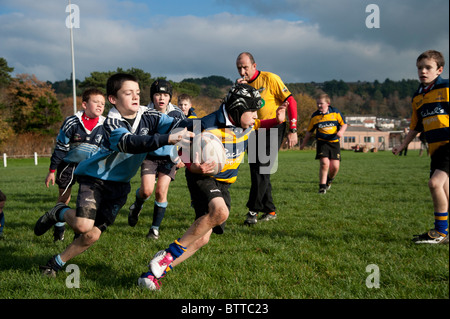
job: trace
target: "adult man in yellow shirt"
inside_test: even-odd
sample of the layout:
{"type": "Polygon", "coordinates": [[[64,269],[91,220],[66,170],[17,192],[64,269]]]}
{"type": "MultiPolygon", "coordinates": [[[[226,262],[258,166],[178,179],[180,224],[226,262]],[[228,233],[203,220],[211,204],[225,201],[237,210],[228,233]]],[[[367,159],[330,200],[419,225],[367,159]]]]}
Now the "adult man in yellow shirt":
{"type": "MultiPolygon", "coordinates": [[[[257,65],[251,53],[247,52],[242,52],[237,58],[236,65],[241,78],[236,81],[238,83],[246,83],[253,87],[259,91],[263,100],[263,106],[258,112],[258,119],[269,119],[275,117],[277,108],[285,102],[287,106],[289,120],[288,127],[285,122],[275,127],[278,131],[278,140],[277,151],[280,147],[287,129],[290,130],[287,135],[289,149],[298,144],[297,125],[297,104],[291,93],[284,84],[279,76],[273,73],[257,70],[257,65]]],[[[249,209],[244,223],[249,226],[257,223],[257,216],[259,212],[264,213],[260,220],[267,221],[277,217],[276,210],[272,196],[270,174],[261,173],[261,168],[269,166],[271,161],[262,164],[256,155],[256,163],[250,162],[251,180],[251,187],[247,206],[249,209]]],[[[258,150],[258,138],[266,138],[266,151],[262,150],[261,154],[270,155],[271,145],[270,140],[270,130],[267,130],[265,135],[257,134],[256,139],[256,154],[260,154],[258,150]]]]}

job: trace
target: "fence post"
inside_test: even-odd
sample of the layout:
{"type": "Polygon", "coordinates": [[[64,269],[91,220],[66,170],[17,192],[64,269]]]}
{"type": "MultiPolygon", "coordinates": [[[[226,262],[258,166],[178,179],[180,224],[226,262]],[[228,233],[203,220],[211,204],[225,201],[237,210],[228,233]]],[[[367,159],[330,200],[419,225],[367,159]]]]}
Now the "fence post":
{"type": "Polygon", "coordinates": [[[3,161],[5,169],[7,166],[7,158],[6,160],[7,156],[6,153],[3,153],[3,161]]]}
{"type": "Polygon", "coordinates": [[[38,164],[38,161],[37,152],[34,152],[34,158],[35,166],[39,165],[38,164]]]}

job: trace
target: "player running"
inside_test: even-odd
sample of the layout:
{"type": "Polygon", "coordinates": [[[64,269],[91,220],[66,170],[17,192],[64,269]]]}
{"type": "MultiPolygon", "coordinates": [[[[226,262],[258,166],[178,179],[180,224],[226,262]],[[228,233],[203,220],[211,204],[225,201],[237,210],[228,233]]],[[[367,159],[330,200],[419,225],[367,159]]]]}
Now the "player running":
{"type": "Polygon", "coordinates": [[[211,171],[216,163],[212,162],[198,163],[199,155],[195,155],[194,163],[186,163],[187,170],[186,174],[187,182],[196,216],[196,220],[181,238],[177,239],[165,250],[159,251],[150,262],[148,272],[142,274],[138,280],[138,284],[151,290],[156,290],[160,289],[159,279],[165,275],[167,271],[179,264],[194,254],[198,249],[207,244],[212,233],[223,234],[226,220],[228,219],[230,208],[230,197],[229,186],[236,181],[239,167],[248,145],[249,136],[257,129],[261,127],[269,128],[285,121],[286,103],[277,109],[277,118],[262,120],[257,120],[257,111],[261,108],[262,102],[259,92],[247,84],[238,84],[231,89],[218,110],[205,117],[198,120],[201,124],[201,130],[207,130],[219,138],[227,151],[227,159],[226,164],[220,173],[212,177],[204,175],[211,171]]]}

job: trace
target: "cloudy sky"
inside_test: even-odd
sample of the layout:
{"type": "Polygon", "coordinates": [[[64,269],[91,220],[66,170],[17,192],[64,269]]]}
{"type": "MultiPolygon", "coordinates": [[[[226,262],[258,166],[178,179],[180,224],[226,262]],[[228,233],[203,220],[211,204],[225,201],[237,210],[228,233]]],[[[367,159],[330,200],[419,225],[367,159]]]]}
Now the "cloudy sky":
{"type": "MultiPolygon", "coordinates": [[[[133,67],[143,69],[154,77],[163,76],[178,82],[185,78],[218,75],[234,80],[238,77],[235,65],[237,55],[244,50],[252,52],[260,70],[270,71],[279,74],[284,82],[321,82],[330,80],[359,81],[416,79],[415,60],[420,53],[428,49],[443,51],[447,64],[449,60],[449,0],[266,0],[127,0],[71,0],[79,9],[79,27],[74,29],[76,79],[82,80],[93,71],[109,71],[121,67],[125,69],[133,67]],[[376,4],[379,11],[370,10],[369,4],[376,4]],[[378,28],[367,28],[372,25],[378,21],[378,28]]],[[[23,73],[35,74],[40,80],[58,81],[70,78],[71,68],[70,31],[66,25],[68,0],[0,0],[0,53],[14,69],[14,74],[23,73]]],[[[448,79],[448,63],[443,76],[448,79]]]]}

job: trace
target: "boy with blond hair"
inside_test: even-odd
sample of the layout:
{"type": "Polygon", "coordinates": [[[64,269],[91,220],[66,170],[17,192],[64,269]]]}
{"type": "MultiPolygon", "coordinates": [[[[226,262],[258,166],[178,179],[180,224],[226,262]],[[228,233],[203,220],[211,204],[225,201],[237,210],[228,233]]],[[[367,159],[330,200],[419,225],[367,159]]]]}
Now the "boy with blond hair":
{"type": "Polygon", "coordinates": [[[330,189],[331,185],[339,170],[341,158],[340,149],[340,140],[346,131],[347,125],[339,110],[330,105],[331,100],[327,94],[320,94],[317,98],[317,106],[318,110],[313,113],[310,120],[305,137],[300,147],[302,151],[315,130],[316,132],[317,146],[316,155],[316,159],[320,160],[319,181],[319,194],[325,194],[330,189]]]}
{"type": "Polygon", "coordinates": [[[392,149],[393,154],[397,155],[420,133],[424,135],[429,147],[429,153],[431,158],[430,177],[428,184],[432,197],[434,209],[434,228],[427,232],[414,236],[413,241],[417,244],[448,244],[448,219],[449,197],[449,137],[450,133],[449,126],[449,80],[440,78],[446,61],[441,52],[433,50],[424,51],[417,59],[416,63],[420,85],[412,98],[412,114],[409,132],[400,146],[392,149]]]}
{"type": "Polygon", "coordinates": [[[187,118],[197,118],[197,116],[193,107],[192,106],[192,99],[190,95],[186,94],[182,94],[178,96],[178,106],[183,112],[187,118]]]}

